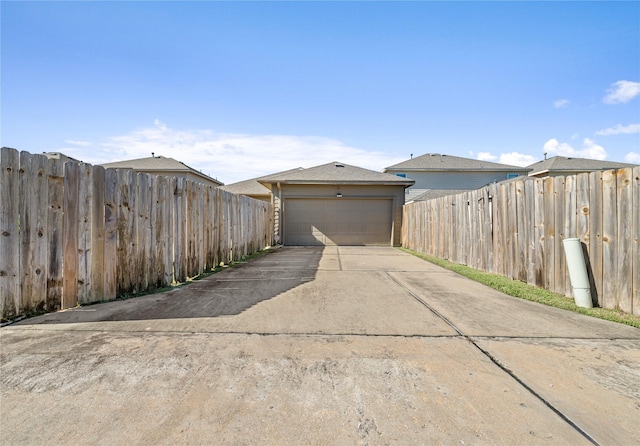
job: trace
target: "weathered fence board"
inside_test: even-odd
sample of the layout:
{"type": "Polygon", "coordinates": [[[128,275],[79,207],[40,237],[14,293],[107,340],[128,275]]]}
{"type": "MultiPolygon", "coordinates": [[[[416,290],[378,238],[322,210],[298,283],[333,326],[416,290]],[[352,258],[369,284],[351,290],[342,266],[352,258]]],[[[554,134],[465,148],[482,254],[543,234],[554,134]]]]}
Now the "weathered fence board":
{"type": "Polygon", "coordinates": [[[151,239],[150,234],[151,230],[150,213],[150,208],[152,196],[150,194],[150,175],[143,173],[136,173],[136,205],[137,211],[135,215],[136,223],[136,232],[135,257],[138,261],[134,263],[135,273],[134,287],[135,291],[148,289],[149,283],[149,269],[151,266],[150,258],[151,244],[151,239]]]}
{"type": "Polygon", "coordinates": [[[633,285],[632,300],[633,314],[640,316],[640,166],[634,168],[632,176],[633,180],[632,190],[632,204],[633,208],[632,213],[632,251],[631,256],[633,261],[632,268],[632,281],[633,285]]]}
{"type": "Polygon", "coordinates": [[[221,261],[226,263],[272,244],[272,204],[239,196],[181,178],[149,175],[125,169],[108,169],[83,163],[60,161],[3,147],[0,156],[0,311],[3,321],[24,314],[74,307],[78,304],[114,299],[124,294],[150,290],[192,277],[214,267],[221,261]]]}
{"type": "Polygon", "coordinates": [[[523,186],[525,210],[524,222],[522,224],[522,229],[526,234],[525,238],[526,248],[525,252],[526,270],[526,280],[528,284],[536,285],[536,271],[535,267],[536,249],[535,232],[536,228],[534,218],[535,220],[535,183],[532,181],[523,181],[523,186]]]}
{"type": "Polygon", "coordinates": [[[135,244],[136,227],[135,208],[136,185],[134,172],[127,170],[121,170],[117,170],[118,178],[118,189],[117,193],[119,197],[117,223],[117,257],[119,260],[117,263],[117,294],[120,295],[131,292],[133,288],[131,271],[135,270],[133,262],[135,258],[135,254],[134,250],[135,244]]]}
{"type": "Polygon", "coordinates": [[[174,234],[174,281],[179,282],[183,282],[187,279],[186,262],[186,244],[185,211],[185,201],[187,200],[185,186],[185,180],[182,178],[175,178],[173,184],[174,190],[173,203],[174,211],[174,223],[175,227],[174,234]]]}
{"type": "Polygon", "coordinates": [[[544,216],[545,260],[545,280],[544,287],[549,290],[555,290],[555,263],[556,259],[555,257],[556,251],[555,247],[556,243],[555,222],[555,185],[553,179],[549,179],[544,182],[544,192],[545,196],[544,205],[544,216]]]}
{"type": "Polygon", "coordinates": [[[105,212],[105,194],[106,190],[105,177],[105,169],[100,166],[93,166],[93,183],[91,186],[92,202],[90,203],[91,215],[90,250],[91,257],[90,266],[90,285],[88,298],[90,302],[95,302],[105,300],[105,225],[106,221],[105,212]]]}
{"type": "Polygon", "coordinates": [[[47,207],[48,197],[47,191],[48,177],[46,170],[46,157],[42,155],[32,155],[23,151],[20,155],[20,167],[19,171],[20,181],[20,230],[21,252],[26,253],[22,257],[20,266],[21,288],[20,295],[29,297],[21,300],[21,305],[31,311],[42,311],[46,302],[37,296],[46,296],[47,247],[47,219],[48,213],[41,211],[47,207]]]}
{"type": "Polygon", "coordinates": [[[78,279],[77,277],[78,288],[77,297],[80,304],[91,302],[91,264],[92,254],[91,249],[92,227],[92,211],[91,207],[93,200],[92,192],[93,176],[93,166],[85,163],[79,163],[78,218],[77,226],[78,234],[78,279]]]}
{"type": "Polygon", "coordinates": [[[545,232],[545,213],[544,200],[545,196],[544,183],[542,179],[535,179],[533,188],[534,200],[534,213],[532,222],[534,226],[534,241],[535,257],[531,260],[534,270],[534,285],[541,287],[545,287],[546,267],[546,261],[545,257],[546,253],[545,232]]]}
{"type": "Polygon", "coordinates": [[[566,268],[564,251],[562,241],[565,237],[564,230],[564,216],[565,196],[564,192],[565,182],[565,177],[554,177],[554,211],[555,231],[554,258],[554,278],[555,288],[552,290],[559,293],[565,293],[565,280],[566,268]]]}
{"type": "Polygon", "coordinates": [[[589,189],[590,193],[589,200],[589,224],[590,228],[589,251],[589,256],[592,275],[594,282],[596,298],[599,306],[605,307],[605,303],[602,299],[603,291],[603,251],[602,232],[603,210],[602,206],[603,200],[603,193],[602,172],[593,172],[589,174],[589,189]]]}
{"type": "Polygon", "coordinates": [[[17,217],[19,213],[19,155],[17,151],[3,147],[0,152],[0,258],[2,262],[0,266],[0,307],[2,314],[6,314],[10,317],[19,314],[20,294],[20,258],[14,254],[19,251],[19,222],[17,217]]]}
{"type": "Polygon", "coordinates": [[[75,163],[67,162],[64,168],[64,190],[63,213],[63,291],[61,308],[64,309],[75,307],[78,302],[78,253],[79,243],[78,236],[79,202],[80,168],[79,164],[75,163]]]}
{"type": "Polygon", "coordinates": [[[64,163],[62,160],[50,159],[47,166],[48,183],[47,230],[48,234],[47,267],[47,291],[45,303],[45,311],[56,311],[61,309],[63,289],[62,271],[63,249],[63,213],[64,191],[64,163]]]}
{"type": "MultiPolygon", "coordinates": [[[[494,230],[493,237],[494,242],[493,244],[495,265],[494,272],[501,275],[506,275],[506,271],[504,266],[505,262],[504,251],[504,236],[505,232],[503,228],[506,223],[504,218],[503,201],[499,199],[501,198],[503,190],[496,184],[492,201],[494,230]]],[[[451,226],[454,231],[456,230],[456,224],[453,220],[451,226]]]]}
{"type": "Polygon", "coordinates": [[[530,220],[527,212],[524,185],[523,181],[513,182],[515,196],[516,242],[516,250],[515,254],[517,262],[516,261],[517,270],[515,276],[516,279],[527,282],[528,258],[527,248],[528,246],[525,226],[530,220]]]}
{"type": "Polygon", "coordinates": [[[632,254],[633,250],[632,219],[632,169],[618,170],[616,189],[617,213],[617,235],[616,239],[617,249],[617,257],[616,276],[612,278],[617,284],[617,301],[621,310],[628,313],[632,313],[632,299],[627,298],[632,295],[633,280],[629,280],[632,276],[632,254]]]}
{"type": "Polygon", "coordinates": [[[541,179],[523,179],[491,185],[479,190],[422,202],[416,202],[405,205],[403,215],[403,243],[405,247],[441,257],[482,270],[493,272],[570,296],[572,292],[562,241],[566,238],[578,237],[584,245],[594,295],[599,305],[608,308],[617,308],[629,313],[640,314],[640,254],[638,246],[640,242],[640,167],[632,169],[626,169],[541,179]],[[442,247],[443,232],[447,233],[448,246],[442,247]],[[486,198],[490,205],[485,214],[482,204],[486,198]],[[451,208],[448,218],[443,215],[451,208]],[[441,225],[446,220],[445,230],[441,225]]]}
{"type": "Polygon", "coordinates": [[[618,308],[619,304],[617,290],[617,253],[616,251],[618,247],[616,241],[618,226],[616,215],[618,211],[617,202],[616,171],[605,171],[603,174],[603,200],[602,204],[603,212],[603,227],[602,232],[603,252],[602,256],[603,274],[603,300],[605,308],[618,308]]]}
{"type": "MultiPolygon", "coordinates": [[[[563,218],[564,222],[563,229],[563,239],[576,237],[576,201],[575,176],[567,176],[565,179],[564,202],[564,213],[563,218]]],[[[569,276],[568,268],[566,268],[566,259],[562,262],[565,266],[564,271],[564,282],[565,286],[564,290],[559,290],[557,291],[568,296],[573,296],[573,293],[569,276]]],[[[562,250],[563,258],[564,256],[564,246],[562,250]]]]}
{"type": "Polygon", "coordinates": [[[162,217],[158,218],[157,210],[159,206],[159,185],[158,181],[160,177],[153,175],[149,175],[149,198],[150,202],[149,215],[150,225],[149,238],[149,260],[150,264],[147,273],[147,283],[148,289],[154,289],[158,287],[160,273],[159,262],[160,264],[159,251],[159,245],[158,232],[162,225],[162,217]]]}
{"type": "Polygon", "coordinates": [[[118,251],[117,247],[118,227],[118,205],[119,201],[118,186],[118,171],[115,169],[107,169],[104,174],[105,179],[104,204],[104,247],[103,251],[104,255],[103,259],[104,277],[104,300],[111,300],[117,298],[117,267],[118,251]]]}

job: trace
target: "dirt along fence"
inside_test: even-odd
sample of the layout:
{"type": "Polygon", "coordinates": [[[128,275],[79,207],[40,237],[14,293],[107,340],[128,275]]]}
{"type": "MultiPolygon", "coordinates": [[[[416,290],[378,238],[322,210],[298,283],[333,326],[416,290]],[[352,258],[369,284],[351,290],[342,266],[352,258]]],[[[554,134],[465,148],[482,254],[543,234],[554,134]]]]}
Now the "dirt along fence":
{"type": "Polygon", "coordinates": [[[583,244],[592,281],[592,290],[600,307],[617,309],[640,316],[640,167],[541,179],[523,178],[495,184],[473,191],[405,205],[403,223],[403,247],[472,267],[479,270],[499,274],[569,296],[572,292],[562,242],[566,238],[579,238],[583,244]]]}
{"type": "Polygon", "coordinates": [[[273,212],[270,204],[177,177],[157,176],[120,169],[108,169],[83,163],[66,162],[2,147],[0,154],[0,313],[4,320],[23,314],[69,308],[80,304],[113,299],[126,294],[148,291],[196,276],[220,264],[230,262],[271,245],[273,212]]]}

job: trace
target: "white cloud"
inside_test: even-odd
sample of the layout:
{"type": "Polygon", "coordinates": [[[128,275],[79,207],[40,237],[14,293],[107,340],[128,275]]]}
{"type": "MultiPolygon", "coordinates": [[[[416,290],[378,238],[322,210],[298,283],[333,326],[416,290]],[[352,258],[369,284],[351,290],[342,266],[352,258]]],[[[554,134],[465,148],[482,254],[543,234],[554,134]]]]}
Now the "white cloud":
{"type": "Polygon", "coordinates": [[[553,138],[546,142],[543,147],[544,151],[550,156],[578,157],[601,160],[605,160],[608,155],[605,149],[594,141],[588,138],[583,139],[583,147],[579,149],[575,149],[570,145],[566,143],[560,143],[557,139],[553,138]]]}
{"type": "Polygon", "coordinates": [[[503,153],[498,156],[492,154],[488,152],[479,152],[477,156],[478,160],[486,161],[497,162],[504,164],[515,166],[526,166],[533,163],[538,160],[530,155],[523,154],[516,152],[503,153]]]}
{"type": "Polygon", "coordinates": [[[615,104],[626,103],[640,94],[640,82],[636,82],[624,80],[620,80],[612,84],[611,88],[607,90],[607,95],[603,98],[603,102],[607,104],[615,104]]]}
{"type": "Polygon", "coordinates": [[[566,99],[562,99],[554,101],[553,106],[558,109],[561,108],[567,107],[569,105],[570,101],[566,99]]]}
{"type": "Polygon", "coordinates": [[[480,152],[477,154],[477,158],[478,160],[487,161],[493,161],[497,159],[497,157],[488,152],[480,152]]]}
{"type": "Polygon", "coordinates": [[[65,140],[64,142],[68,144],[69,144],[81,147],[88,147],[92,145],[92,143],[87,141],[75,140],[65,140]]]}
{"type": "Polygon", "coordinates": [[[617,126],[597,131],[595,135],[599,135],[606,136],[620,134],[629,134],[640,133],[640,124],[630,124],[625,126],[618,124],[617,126]]]}
{"type": "Polygon", "coordinates": [[[631,152],[626,155],[625,154],[624,160],[629,163],[640,164],[640,152],[631,152]]]}
{"type": "Polygon", "coordinates": [[[380,152],[371,151],[349,146],[338,140],[316,136],[260,135],[221,133],[210,130],[181,130],[171,128],[157,119],[153,126],[137,129],[124,135],[111,137],[96,146],[100,146],[99,150],[88,150],[84,152],[76,148],[60,149],[62,151],[69,150],[69,155],[93,164],[99,164],[113,161],[149,157],[153,151],[156,156],[170,157],[183,162],[191,167],[228,184],[247,179],[299,167],[310,167],[334,161],[339,161],[377,171],[407,159],[380,152]]]}
{"type": "Polygon", "coordinates": [[[513,165],[518,166],[527,166],[537,161],[538,159],[530,155],[518,153],[519,152],[510,152],[508,153],[504,153],[500,155],[499,162],[503,164],[513,165]]]}
{"type": "Polygon", "coordinates": [[[158,119],[155,119],[154,122],[154,126],[161,130],[166,131],[168,126],[158,119]]]}

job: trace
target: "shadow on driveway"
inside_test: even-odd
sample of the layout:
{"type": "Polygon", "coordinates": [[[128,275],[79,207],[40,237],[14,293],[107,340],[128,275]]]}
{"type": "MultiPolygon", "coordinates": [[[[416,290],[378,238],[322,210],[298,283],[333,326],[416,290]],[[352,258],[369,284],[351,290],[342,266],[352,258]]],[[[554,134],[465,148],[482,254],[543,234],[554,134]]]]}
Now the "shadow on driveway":
{"type": "Polygon", "coordinates": [[[183,287],[168,291],[134,298],[87,306],[40,316],[24,320],[14,325],[60,324],[90,322],[148,320],[192,318],[210,318],[240,314],[258,303],[271,299],[300,285],[314,280],[322,257],[327,247],[283,247],[269,254],[212,275],[183,287]]]}

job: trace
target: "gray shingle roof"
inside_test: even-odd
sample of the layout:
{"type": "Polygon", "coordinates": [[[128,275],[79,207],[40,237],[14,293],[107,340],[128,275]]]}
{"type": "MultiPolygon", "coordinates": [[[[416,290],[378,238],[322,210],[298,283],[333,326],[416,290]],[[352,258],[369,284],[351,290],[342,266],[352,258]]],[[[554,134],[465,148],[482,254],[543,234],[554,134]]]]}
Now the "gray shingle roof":
{"type": "Polygon", "coordinates": [[[223,183],[183,163],[174,159],[161,156],[153,156],[150,157],[107,163],[100,165],[105,168],[111,168],[132,169],[138,171],[166,172],[183,173],[190,172],[196,175],[207,179],[218,184],[222,184],[223,183]]]}
{"type": "Polygon", "coordinates": [[[409,186],[414,184],[414,180],[403,178],[393,175],[374,171],[338,162],[332,162],[326,164],[306,169],[263,177],[259,181],[264,184],[275,183],[279,182],[287,184],[377,184],[400,185],[409,186]]]}
{"type": "Polygon", "coordinates": [[[530,168],[490,162],[472,159],[442,154],[434,154],[428,153],[388,167],[384,170],[429,171],[447,171],[451,170],[458,171],[498,171],[521,172],[528,172],[530,168]]]}
{"type": "Polygon", "coordinates": [[[605,161],[582,158],[555,156],[527,166],[531,169],[530,175],[534,175],[538,173],[547,171],[551,172],[558,171],[575,171],[579,172],[590,171],[605,170],[632,167],[636,167],[637,165],[625,163],[605,161]]]}
{"type": "Polygon", "coordinates": [[[185,164],[174,159],[161,156],[154,156],[152,157],[148,157],[121,161],[102,164],[103,167],[108,168],[126,168],[137,169],[160,170],[185,171],[190,171],[194,170],[185,164]]]}
{"type": "Polygon", "coordinates": [[[289,170],[266,176],[251,179],[223,186],[220,188],[232,193],[246,195],[252,195],[256,196],[260,195],[269,196],[271,191],[258,181],[265,177],[294,172],[303,169],[300,167],[298,168],[289,170]]]}

